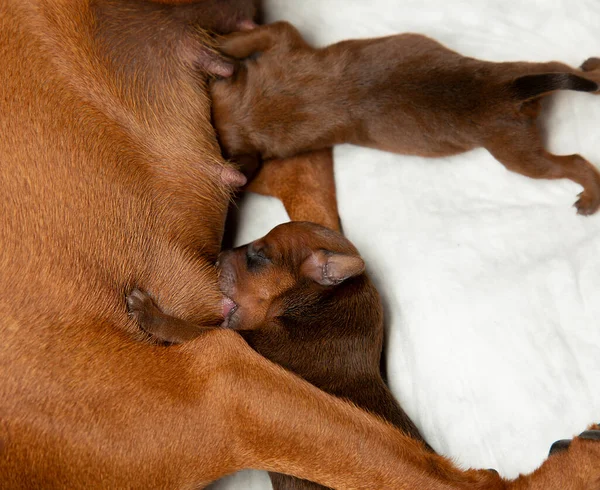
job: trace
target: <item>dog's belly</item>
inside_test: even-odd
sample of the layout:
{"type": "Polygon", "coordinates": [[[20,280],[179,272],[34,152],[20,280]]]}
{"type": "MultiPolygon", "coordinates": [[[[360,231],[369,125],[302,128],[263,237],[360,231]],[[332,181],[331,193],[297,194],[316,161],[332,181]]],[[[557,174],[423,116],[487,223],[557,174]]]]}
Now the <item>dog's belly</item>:
{"type": "Polygon", "coordinates": [[[0,187],[0,265],[0,322],[3,340],[0,344],[0,475],[1,487],[77,487],[89,482],[117,488],[130,485],[174,487],[182,483],[172,477],[183,472],[167,468],[167,462],[178,457],[189,470],[212,478],[210,463],[177,453],[187,438],[197,437],[197,431],[187,431],[185,426],[202,412],[207,431],[213,430],[210,412],[206,405],[211,390],[205,384],[216,352],[222,354],[230,333],[218,332],[179,351],[136,342],[131,334],[137,330],[126,313],[124,294],[135,285],[153,292],[174,313],[212,327],[222,321],[219,290],[212,261],[219,251],[229,192],[218,178],[223,164],[210,122],[209,106],[202,80],[191,76],[184,65],[170,72],[170,88],[146,84],[141,71],[135,83],[118,74],[92,36],[93,15],[83,1],[69,7],[50,1],[42,5],[18,1],[0,4],[0,64],[3,68],[0,77],[0,187]],[[151,462],[141,462],[140,453],[151,462]]]}

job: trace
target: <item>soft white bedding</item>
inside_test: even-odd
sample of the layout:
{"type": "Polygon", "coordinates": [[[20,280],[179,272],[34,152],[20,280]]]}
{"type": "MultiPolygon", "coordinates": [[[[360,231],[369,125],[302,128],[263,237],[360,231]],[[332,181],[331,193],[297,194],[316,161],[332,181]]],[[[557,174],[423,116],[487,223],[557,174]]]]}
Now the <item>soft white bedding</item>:
{"type": "MultiPolygon", "coordinates": [[[[386,304],[388,336],[387,352],[390,387],[433,447],[465,467],[495,468],[508,478],[532,470],[543,461],[552,442],[580,432],[589,423],[600,420],[600,214],[589,218],[579,217],[571,206],[581,188],[570,181],[534,181],[507,171],[484,150],[439,160],[393,155],[345,145],[335,150],[339,205],[345,231],[362,252],[386,304]]],[[[376,36],[409,31],[427,34],[461,53],[488,60],[560,60],[577,66],[589,56],[600,56],[600,1],[532,0],[513,2],[504,0],[266,0],[268,20],[290,19],[314,43],[322,45],[346,38],[376,36]]],[[[579,153],[600,166],[600,97],[576,93],[560,93],[547,103],[543,118],[548,135],[548,148],[555,153],[579,153]]],[[[243,206],[239,243],[254,239],[287,218],[280,202],[251,194],[243,206]]],[[[243,472],[215,485],[218,489],[270,489],[266,473],[243,472]]]]}

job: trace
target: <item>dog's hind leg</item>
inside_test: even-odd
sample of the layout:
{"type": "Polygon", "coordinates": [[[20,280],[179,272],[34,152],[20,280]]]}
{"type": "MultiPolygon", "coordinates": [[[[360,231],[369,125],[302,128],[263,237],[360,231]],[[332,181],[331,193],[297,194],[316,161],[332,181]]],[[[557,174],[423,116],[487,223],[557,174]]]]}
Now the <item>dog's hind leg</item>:
{"type": "MultiPolygon", "coordinates": [[[[292,475],[305,480],[315,481],[327,487],[339,489],[382,489],[425,488],[433,490],[468,488],[484,488],[492,490],[506,490],[506,485],[498,476],[485,471],[460,471],[444,458],[431,453],[421,444],[379,419],[344,401],[329,395],[265,359],[246,345],[220,352],[219,365],[211,379],[211,391],[204,396],[214,404],[210,415],[221,418],[218,426],[227,429],[226,446],[233,464],[231,471],[246,468],[254,468],[292,475]]],[[[211,332],[206,335],[207,340],[228,335],[233,332],[211,332]]]]}

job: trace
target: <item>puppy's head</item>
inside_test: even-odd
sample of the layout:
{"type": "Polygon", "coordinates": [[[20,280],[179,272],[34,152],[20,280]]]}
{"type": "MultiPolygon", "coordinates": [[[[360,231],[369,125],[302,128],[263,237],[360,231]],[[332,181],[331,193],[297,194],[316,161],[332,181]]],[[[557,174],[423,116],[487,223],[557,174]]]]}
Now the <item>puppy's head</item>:
{"type": "Polygon", "coordinates": [[[291,222],[276,227],[264,237],[241,247],[220,253],[218,265],[220,270],[220,287],[226,298],[223,304],[224,326],[239,330],[251,330],[256,329],[302,305],[315,304],[319,300],[327,297],[365,272],[365,265],[354,246],[340,234],[319,225],[307,222],[291,222]]]}

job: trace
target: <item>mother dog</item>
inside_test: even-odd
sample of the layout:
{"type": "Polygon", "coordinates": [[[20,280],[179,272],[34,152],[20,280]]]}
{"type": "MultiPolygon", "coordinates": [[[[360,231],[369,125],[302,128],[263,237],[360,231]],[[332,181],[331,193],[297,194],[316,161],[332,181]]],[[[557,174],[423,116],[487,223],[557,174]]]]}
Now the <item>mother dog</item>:
{"type": "Polygon", "coordinates": [[[383,422],[320,391],[255,354],[236,333],[216,328],[224,316],[214,268],[231,188],[239,180],[222,159],[212,130],[204,74],[207,70],[227,76],[231,68],[208,47],[204,28],[220,32],[247,27],[253,11],[250,2],[205,0],[196,4],[172,6],[140,1],[6,0],[0,1],[0,317],[0,487],[5,488],[185,488],[198,487],[246,466],[287,473],[335,488],[553,488],[564,488],[564,474],[576,471],[582,483],[598,482],[600,447],[587,432],[530,477],[506,483],[491,471],[460,471],[383,422]],[[169,313],[206,327],[208,333],[182,346],[163,347],[144,342],[125,310],[125,295],[136,286],[149,291],[169,313]]]}

